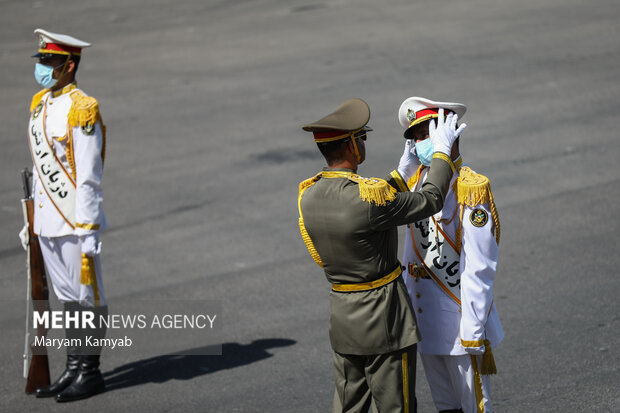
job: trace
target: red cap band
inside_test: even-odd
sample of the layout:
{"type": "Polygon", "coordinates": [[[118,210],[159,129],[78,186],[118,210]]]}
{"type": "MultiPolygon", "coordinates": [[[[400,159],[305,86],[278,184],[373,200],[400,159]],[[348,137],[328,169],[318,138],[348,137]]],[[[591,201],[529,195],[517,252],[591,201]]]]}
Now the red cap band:
{"type": "Polygon", "coordinates": [[[321,132],[313,132],[315,142],[328,142],[346,138],[350,137],[354,132],[350,131],[335,130],[337,131],[321,132]]]}
{"type": "Polygon", "coordinates": [[[81,52],[81,48],[69,46],[67,45],[63,45],[52,43],[46,43],[46,47],[40,49],[40,52],[48,51],[52,53],[57,52],[64,52],[74,54],[80,54],[81,52]]]}
{"type": "Polygon", "coordinates": [[[438,114],[438,109],[424,109],[417,112],[416,113],[416,119],[417,119],[430,114],[438,114]]]}
{"type": "Polygon", "coordinates": [[[315,139],[327,139],[335,137],[345,134],[349,132],[338,130],[334,131],[324,132],[313,132],[315,139]]]}

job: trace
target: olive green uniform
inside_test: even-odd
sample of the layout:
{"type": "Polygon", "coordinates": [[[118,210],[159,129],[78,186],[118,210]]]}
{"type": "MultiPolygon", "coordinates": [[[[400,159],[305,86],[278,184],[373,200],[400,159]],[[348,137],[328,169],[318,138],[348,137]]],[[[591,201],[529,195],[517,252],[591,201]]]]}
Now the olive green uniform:
{"type": "MultiPolygon", "coordinates": [[[[333,350],[336,373],[336,388],[334,411],[351,412],[365,411],[371,404],[371,395],[379,412],[413,412],[415,408],[414,394],[415,384],[415,345],[419,340],[415,316],[402,279],[399,275],[392,281],[377,287],[372,282],[384,279],[390,274],[400,275],[401,265],[398,260],[398,240],[397,227],[425,218],[441,210],[452,174],[453,165],[443,158],[435,158],[432,162],[428,178],[419,192],[410,192],[399,173],[394,172],[385,179],[389,185],[398,191],[391,201],[377,203],[360,196],[363,183],[345,176],[333,177],[317,176],[311,185],[301,191],[299,203],[302,224],[319,256],[327,278],[333,286],[330,296],[330,339],[333,350]],[[369,287],[360,291],[355,290],[356,285],[369,287]],[[353,291],[341,291],[348,286],[354,286],[353,291]]],[[[325,168],[323,173],[336,171],[344,175],[355,173],[351,170],[325,168]]]]}

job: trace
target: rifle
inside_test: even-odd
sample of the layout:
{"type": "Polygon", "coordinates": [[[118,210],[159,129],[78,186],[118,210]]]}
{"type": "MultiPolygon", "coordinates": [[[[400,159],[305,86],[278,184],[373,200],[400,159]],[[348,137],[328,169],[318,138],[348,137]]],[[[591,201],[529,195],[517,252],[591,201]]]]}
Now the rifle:
{"type": "MultiPolygon", "coordinates": [[[[33,232],[34,214],[34,203],[31,192],[30,180],[32,173],[25,167],[21,173],[24,192],[24,197],[21,201],[24,218],[24,223],[28,225],[27,268],[27,298],[25,346],[24,353],[24,376],[27,380],[25,391],[28,394],[33,393],[38,388],[50,385],[50,375],[47,348],[43,345],[35,345],[36,341],[29,343],[30,331],[29,327],[30,315],[30,300],[32,303],[34,312],[44,312],[49,311],[49,295],[44,263],[37,235],[33,232]]],[[[37,326],[36,336],[44,339],[48,329],[41,325],[37,326]]]]}

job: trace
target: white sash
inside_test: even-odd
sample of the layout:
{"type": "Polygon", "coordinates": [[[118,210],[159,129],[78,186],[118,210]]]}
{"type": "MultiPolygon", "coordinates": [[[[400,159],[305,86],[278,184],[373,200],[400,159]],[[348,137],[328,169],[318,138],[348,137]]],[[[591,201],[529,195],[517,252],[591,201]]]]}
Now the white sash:
{"type": "Polygon", "coordinates": [[[66,171],[59,159],[57,158],[52,146],[45,133],[45,120],[46,105],[42,102],[33,110],[29,124],[29,144],[34,165],[38,173],[38,175],[49,198],[67,223],[73,228],[75,228],[75,211],[76,185],[70,174],[66,171]]]}
{"type": "Polygon", "coordinates": [[[439,286],[444,292],[460,306],[460,273],[459,268],[460,256],[453,241],[444,232],[440,225],[436,224],[435,219],[433,217],[410,224],[410,230],[413,248],[415,253],[429,275],[439,286]]]}

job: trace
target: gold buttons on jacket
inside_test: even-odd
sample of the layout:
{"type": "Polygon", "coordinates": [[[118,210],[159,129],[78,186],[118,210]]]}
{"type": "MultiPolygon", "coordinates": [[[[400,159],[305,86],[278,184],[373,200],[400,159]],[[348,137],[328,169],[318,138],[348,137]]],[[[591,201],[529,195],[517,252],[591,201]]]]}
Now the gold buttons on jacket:
{"type": "Polygon", "coordinates": [[[43,190],[40,190],[39,193],[41,196],[43,194],[43,190]]]}
{"type": "Polygon", "coordinates": [[[42,208],[43,207],[43,203],[40,203],[39,206],[39,208],[42,208]]]}
{"type": "Polygon", "coordinates": [[[421,294],[420,293],[416,293],[416,297],[419,298],[421,297],[421,294]]]}
{"type": "Polygon", "coordinates": [[[422,313],[422,309],[420,308],[418,308],[418,313],[422,313]]]}

